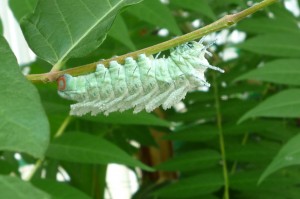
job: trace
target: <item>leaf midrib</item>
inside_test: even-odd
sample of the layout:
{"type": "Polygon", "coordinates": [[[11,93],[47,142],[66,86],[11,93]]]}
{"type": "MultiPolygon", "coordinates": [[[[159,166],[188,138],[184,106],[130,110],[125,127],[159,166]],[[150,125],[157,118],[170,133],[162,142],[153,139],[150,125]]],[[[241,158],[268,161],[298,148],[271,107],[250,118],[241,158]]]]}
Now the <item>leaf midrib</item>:
{"type": "Polygon", "coordinates": [[[121,1],[113,6],[109,10],[109,11],[104,14],[100,19],[95,22],[97,23],[95,23],[74,43],[73,44],[69,49],[68,51],[63,54],[61,58],[57,61],[56,65],[58,65],[64,61],[64,60],[73,49],[77,47],[77,46],[91,31],[110,13],[117,8],[120,4],[124,2],[124,0],[121,0],[121,1]]]}

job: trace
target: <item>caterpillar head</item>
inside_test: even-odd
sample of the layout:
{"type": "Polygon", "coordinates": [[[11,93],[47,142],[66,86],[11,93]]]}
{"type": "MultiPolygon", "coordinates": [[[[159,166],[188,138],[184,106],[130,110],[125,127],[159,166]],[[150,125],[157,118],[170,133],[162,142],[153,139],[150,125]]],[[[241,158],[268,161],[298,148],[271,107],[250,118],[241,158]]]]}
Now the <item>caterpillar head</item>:
{"type": "Polygon", "coordinates": [[[65,74],[61,76],[57,79],[58,90],[58,94],[62,97],[68,99],[72,99],[70,95],[68,93],[76,90],[76,85],[75,87],[74,81],[72,76],[68,74],[65,74]]]}
{"type": "Polygon", "coordinates": [[[192,66],[201,72],[203,72],[205,71],[207,67],[203,67],[203,64],[209,64],[205,57],[205,55],[207,52],[207,47],[202,44],[202,42],[197,42],[193,41],[186,44],[184,44],[178,47],[173,51],[171,53],[171,57],[174,59],[182,59],[182,58],[189,62],[192,66]]]}

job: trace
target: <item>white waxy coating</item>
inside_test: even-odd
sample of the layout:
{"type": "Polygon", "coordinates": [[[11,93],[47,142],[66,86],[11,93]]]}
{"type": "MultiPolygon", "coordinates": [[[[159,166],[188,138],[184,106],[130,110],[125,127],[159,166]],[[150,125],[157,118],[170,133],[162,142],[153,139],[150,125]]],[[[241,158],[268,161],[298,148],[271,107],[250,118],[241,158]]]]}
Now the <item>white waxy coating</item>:
{"type": "Polygon", "coordinates": [[[68,99],[73,99],[79,103],[71,105],[71,115],[76,115],[80,116],[90,112],[93,116],[103,112],[107,116],[110,112],[121,111],[134,108],[134,114],[145,109],[148,113],[161,105],[164,109],[168,109],[185,98],[187,92],[195,89],[200,86],[209,86],[205,79],[204,72],[208,68],[222,72],[225,72],[217,67],[209,65],[208,61],[203,56],[208,53],[206,47],[200,43],[192,42],[191,43],[182,45],[173,50],[168,58],[162,58],[154,59],[152,56],[148,57],[144,54],[139,55],[137,61],[130,57],[126,58],[124,66],[115,61],[111,61],[108,69],[102,64],[98,65],[95,73],[90,74],[77,77],[73,77],[69,75],[65,75],[67,84],[66,89],[57,91],[61,96],[68,99]]]}

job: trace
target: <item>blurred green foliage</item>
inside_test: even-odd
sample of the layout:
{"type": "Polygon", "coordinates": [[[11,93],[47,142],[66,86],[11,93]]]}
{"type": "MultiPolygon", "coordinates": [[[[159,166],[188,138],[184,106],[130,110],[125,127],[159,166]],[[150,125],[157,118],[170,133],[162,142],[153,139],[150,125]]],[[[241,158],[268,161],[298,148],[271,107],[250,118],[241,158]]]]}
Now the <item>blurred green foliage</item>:
{"type": "MultiPolygon", "coordinates": [[[[300,167],[290,167],[300,163],[299,147],[300,95],[299,84],[300,42],[299,17],[294,16],[284,7],[284,3],[280,2],[269,7],[240,22],[237,26],[214,34],[213,37],[220,38],[213,48],[213,56],[209,59],[211,63],[225,69],[225,75],[209,71],[205,74],[212,87],[207,91],[196,91],[188,94],[184,101],[181,109],[173,109],[156,114],[142,113],[135,115],[130,112],[112,114],[108,116],[73,118],[67,121],[70,102],[59,98],[54,84],[39,84],[36,91],[20,74],[15,58],[4,40],[0,40],[1,75],[0,82],[3,95],[0,105],[0,194],[1,198],[74,198],[78,199],[97,198],[104,198],[106,168],[108,163],[117,163],[127,165],[133,170],[137,167],[147,170],[155,169],[158,175],[164,172],[176,172],[176,178],[148,178],[148,172],[135,172],[140,180],[140,188],[131,198],[177,198],[222,199],[224,190],[223,165],[220,143],[224,144],[231,199],[296,199],[300,198],[299,185],[300,167]],[[146,159],[155,158],[141,150],[150,147],[159,149],[161,140],[173,146],[171,152],[174,156],[156,165],[147,165],[146,159]],[[18,166],[25,164],[35,164],[37,156],[45,157],[32,178],[31,183],[20,180],[18,166]],[[71,178],[63,183],[57,181],[56,176],[62,167],[71,178]],[[245,33],[245,39],[237,43],[234,38],[237,33],[245,33]],[[235,57],[226,60],[224,56],[228,50],[234,51],[235,57]],[[23,160],[15,160],[14,152],[20,152],[23,160]],[[65,124],[62,137],[55,138],[65,124]],[[163,132],[163,136],[156,137],[154,132],[163,132]],[[257,184],[263,172],[261,184],[257,184]],[[48,120],[50,124],[50,142],[48,120]],[[221,132],[225,139],[220,139],[221,132]],[[134,140],[138,145],[131,145],[134,140]],[[13,173],[15,177],[7,176],[13,173]]],[[[22,1],[10,0],[11,9],[22,26],[28,44],[41,59],[29,64],[32,74],[47,72],[52,68],[47,61],[53,64],[63,59],[66,68],[78,66],[150,46],[197,29],[192,25],[197,19],[204,26],[225,15],[245,9],[250,1],[230,0],[214,0],[190,1],[171,0],[166,5],[157,0],[117,0],[113,1],[95,0],[84,1],[54,0],[40,1],[30,0],[22,1]],[[158,36],[159,31],[164,28],[170,32],[165,36],[158,36]]],[[[161,153],[165,152],[166,148],[161,148],[161,153]]]]}

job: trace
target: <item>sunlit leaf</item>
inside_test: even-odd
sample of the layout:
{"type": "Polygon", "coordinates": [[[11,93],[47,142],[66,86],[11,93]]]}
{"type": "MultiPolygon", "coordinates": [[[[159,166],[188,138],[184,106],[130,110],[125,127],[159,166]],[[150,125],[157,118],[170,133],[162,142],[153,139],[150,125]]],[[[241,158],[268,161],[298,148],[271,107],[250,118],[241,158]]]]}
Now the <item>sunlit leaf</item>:
{"type": "Polygon", "coordinates": [[[46,60],[52,64],[60,64],[71,57],[78,57],[86,55],[96,49],[103,41],[116,15],[122,8],[131,4],[137,3],[141,0],[117,0],[113,1],[99,0],[82,1],[68,0],[46,0],[42,1],[39,1],[33,14],[25,18],[21,23],[24,35],[31,49],[40,57],[46,60]]]}

